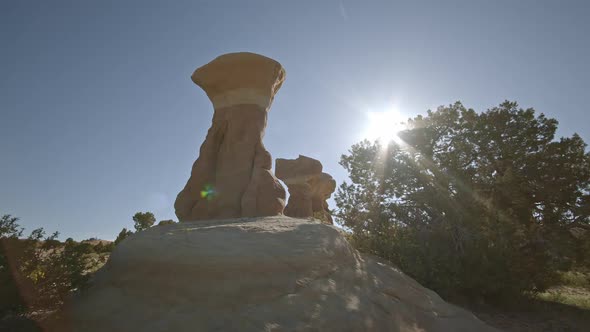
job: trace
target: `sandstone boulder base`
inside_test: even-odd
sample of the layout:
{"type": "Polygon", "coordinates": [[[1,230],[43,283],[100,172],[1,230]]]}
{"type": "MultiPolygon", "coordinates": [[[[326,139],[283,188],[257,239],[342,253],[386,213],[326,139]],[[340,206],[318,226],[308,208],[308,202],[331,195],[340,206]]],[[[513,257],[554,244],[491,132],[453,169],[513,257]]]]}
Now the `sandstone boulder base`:
{"type": "Polygon", "coordinates": [[[269,58],[254,53],[232,53],[218,57],[206,65],[197,69],[192,76],[192,81],[204,90],[214,106],[213,122],[201,147],[199,156],[193,165],[191,175],[184,188],[178,195],[175,204],[176,216],[182,221],[251,216],[268,216],[281,214],[284,210],[286,193],[284,189],[271,171],[272,161],[270,153],[266,150],[262,142],[267,120],[267,114],[274,97],[285,77],[285,71],[279,63],[269,58]]]}
{"type": "Polygon", "coordinates": [[[378,259],[360,254],[350,246],[338,229],[315,221],[278,216],[268,217],[179,223],[154,227],[131,236],[117,246],[106,265],[96,275],[89,289],[73,298],[66,312],[66,330],[85,332],[100,331],[384,331],[496,331],[468,312],[445,302],[436,293],[423,287],[397,269],[378,259]]]}
{"type": "Polygon", "coordinates": [[[332,225],[332,218],[328,206],[327,200],[334,191],[336,186],[335,180],[328,174],[322,172],[322,164],[317,160],[300,154],[297,159],[277,159],[275,168],[277,177],[285,182],[289,191],[289,200],[284,212],[288,216],[300,218],[312,217],[314,216],[332,225]]]}

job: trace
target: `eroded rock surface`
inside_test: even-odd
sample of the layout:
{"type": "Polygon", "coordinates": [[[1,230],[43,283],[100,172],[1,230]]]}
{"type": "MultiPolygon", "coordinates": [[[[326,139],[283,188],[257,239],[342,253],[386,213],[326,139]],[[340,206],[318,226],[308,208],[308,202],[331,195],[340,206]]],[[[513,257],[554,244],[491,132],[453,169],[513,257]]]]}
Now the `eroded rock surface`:
{"type": "Polygon", "coordinates": [[[315,178],[311,186],[312,188],[311,197],[312,195],[312,208],[314,212],[314,216],[321,220],[324,220],[331,224],[333,223],[332,217],[329,208],[327,201],[336,188],[336,181],[329,174],[325,173],[321,173],[318,177],[315,178]]]}
{"type": "Polygon", "coordinates": [[[284,211],[285,215],[298,218],[315,217],[332,225],[332,218],[328,208],[327,200],[334,191],[336,186],[335,180],[328,174],[322,172],[322,165],[318,160],[301,155],[296,159],[277,159],[275,168],[277,177],[285,182],[288,188],[290,194],[288,203],[284,211]]]}
{"type": "Polygon", "coordinates": [[[251,53],[232,53],[218,57],[206,65],[197,69],[192,76],[192,81],[206,92],[214,107],[213,121],[205,140],[200,149],[200,153],[192,168],[191,176],[183,190],[179,193],[175,202],[175,208],[179,221],[184,221],[251,216],[268,216],[281,214],[284,208],[286,192],[271,171],[272,160],[262,141],[267,120],[267,114],[274,97],[285,77],[285,71],[279,63],[269,58],[251,53]]]}
{"type": "Polygon", "coordinates": [[[447,303],[434,292],[423,287],[397,269],[374,257],[362,255],[352,248],[338,229],[313,221],[278,216],[272,217],[177,223],[151,228],[133,235],[116,246],[108,262],[96,275],[89,288],[74,298],[66,312],[63,330],[91,332],[96,331],[310,331],[495,331],[467,311],[447,303]]]}

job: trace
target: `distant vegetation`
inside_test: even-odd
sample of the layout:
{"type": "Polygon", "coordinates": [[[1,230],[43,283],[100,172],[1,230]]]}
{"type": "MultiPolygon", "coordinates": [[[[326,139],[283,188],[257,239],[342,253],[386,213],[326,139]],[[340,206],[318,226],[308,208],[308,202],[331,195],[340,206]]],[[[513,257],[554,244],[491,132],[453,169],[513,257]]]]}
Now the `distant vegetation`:
{"type": "Polygon", "coordinates": [[[555,139],[558,121],[536,114],[533,109],[522,109],[512,102],[506,102],[483,113],[478,113],[457,103],[409,120],[407,130],[399,134],[404,143],[361,142],[352,146],[348,154],[342,156],[340,164],[349,172],[350,181],[341,185],[335,198],[337,221],[351,231],[350,240],[358,249],[386,258],[423,284],[445,295],[462,295],[469,298],[506,299],[525,293],[539,293],[560,282],[560,273],[590,267],[590,154],[585,151],[586,145],[579,135],[555,139]]]}
{"type": "MultiPolygon", "coordinates": [[[[56,232],[48,236],[43,228],[33,230],[27,237],[23,237],[24,230],[19,223],[19,219],[10,215],[2,215],[0,219],[0,318],[8,312],[21,313],[36,310],[57,310],[71,292],[85,287],[92,273],[105,263],[110,253],[115,246],[133,233],[124,228],[114,242],[106,241],[93,238],[79,242],[69,238],[62,242],[56,240],[59,234],[56,232]]],[[[140,231],[151,227],[156,220],[152,212],[138,212],[132,217],[136,231],[140,231]]],[[[174,223],[173,219],[159,222],[165,224],[174,223]]]]}
{"type": "Polygon", "coordinates": [[[23,230],[18,223],[18,219],[9,215],[5,215],[0,218],[0,311],[21,311],[27,309],[53,309],[59,305],[70,291],[82,287],[86,282],[88,278],[86,271],[92,270],[97,261],[87,259],[87,255],[95,250],[90,243],[72,241],[70,238],[64,244],[56,240],[58,233],[47,236],[43,228],[33,230],[27,238],[21,238],[23,230]]]}
{"type": "Polygon", "coordinates": [[[153,213],[149,212],[137,212],[132,218],[134,222],[134,226],[137,232],[144,230],[150,227],[155,223],[156,219],[153,213]]]}

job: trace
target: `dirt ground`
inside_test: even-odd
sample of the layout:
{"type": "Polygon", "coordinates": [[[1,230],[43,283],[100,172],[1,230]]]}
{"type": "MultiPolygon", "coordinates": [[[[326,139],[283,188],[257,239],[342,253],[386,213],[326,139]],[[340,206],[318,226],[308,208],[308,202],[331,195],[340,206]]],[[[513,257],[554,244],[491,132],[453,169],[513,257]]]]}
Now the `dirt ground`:
{"type": "MultiPolygon", "coordinates": [[[[581,307],[569,304],[548,301],[538,297],[534,297],[525,300],[521,300],[507,307],[503,307],[484,305],[467,305],[463,304],[462,306],[471,311],[484,322],[501,330],[509,332],[518,332],[573,331],[587,332],[590,331],[590,308],[581,307]]],[[[590,292],[586,291],[587,299],[590,299],[590,292]]],[[[578,288],[577,293],[581,292],[578,288]]]]}

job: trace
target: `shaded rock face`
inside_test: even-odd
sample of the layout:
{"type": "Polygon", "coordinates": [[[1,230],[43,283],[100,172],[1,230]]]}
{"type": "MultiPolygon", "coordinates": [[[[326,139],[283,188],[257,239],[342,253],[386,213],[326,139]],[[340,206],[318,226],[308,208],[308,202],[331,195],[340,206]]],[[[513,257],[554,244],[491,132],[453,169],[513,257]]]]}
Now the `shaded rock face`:
{"type": "Polygon", "coordinates": [[[77,295],[67,307],[63,331],[272,331],[495,331],[468,312],[445,302],[436,293],[423,287],[397,269],[378,259],[360,254],[349,245],[340,231],[333,227],[313,221],[278,216],[272,217],[177,223],[148,229],[131,236],[117,246],[106,265],[96,275],[88,289],[77,295]]]}
{"type": "Polygon", "coordinates": [[[333,222],[332,218],[327,201],[336,188],[336,183],[334,179],[329,174],[325,173],[321,173],[318,177],[315,178],[311,185],[312,189],[311,195],[312,197],[312,208],[314,212],[314,216],[322,220],[326,220],[328,223],[332,224],[333,222]]]}
{"type": "Polygon", "coordinates": [[[175,204],[176,214],[180,221],[251,216],[268,216],[282,214],[285,203],[285,190],[271,171],[272,159],[262,142],[267,120],[267,113],[274,97],[285,77],[285,71],[279,63],[269,58],[251,53],[233,53],[220,56],[204,66],[197,69],[192,76],[192,80],[206,92],[214,107],[213,121],[205,140],[201,147],[199,156],[193,165],[191,175],[184,188],[178,195],[175,204]]]}
{"type": "Polygon", "coordinates": [[[284,211],[285,215],[298,218],[315,217],[332,225],[332,218],[328,207],[327,200],[334,191],[336,186],[335,180],[328,173],[322,173],[322,165],[318,160],[301,155],[296,159],[277,159],[275,170],[278,178],[284,181],[288,188],[290,194],[288,203],[284,211]]]}

